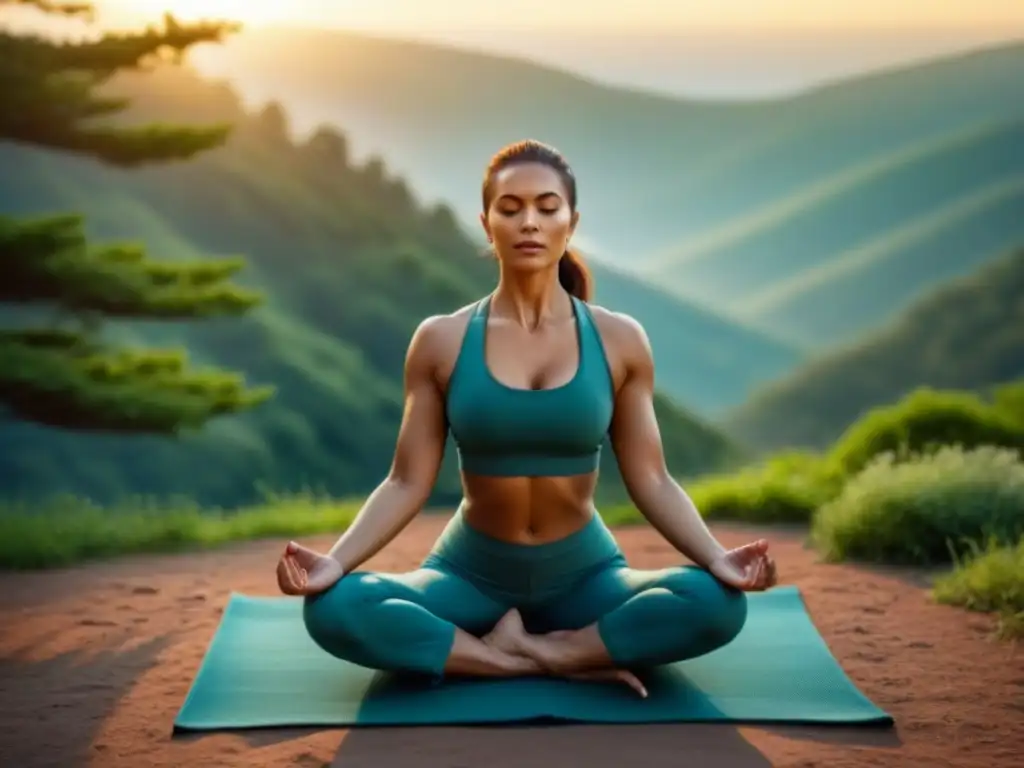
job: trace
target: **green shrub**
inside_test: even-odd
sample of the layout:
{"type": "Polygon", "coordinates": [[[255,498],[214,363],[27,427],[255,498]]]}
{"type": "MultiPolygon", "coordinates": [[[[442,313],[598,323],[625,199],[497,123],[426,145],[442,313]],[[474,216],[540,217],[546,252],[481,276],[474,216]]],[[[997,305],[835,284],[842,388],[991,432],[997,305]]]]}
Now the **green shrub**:
{"type": "Polygon", "coordinates": [[[711,476],[694,485],[689,492],[701,514],[709,520],[734,520],[755,523],[808,523],[819,506],[834,496],[841,486],[841,475],[832,471],[832,467],[820,458],[805,454],[790,453],[773,457],[764,463],[729,475],[711,476]]]}
{"type": "Polygon", "coordinates": [[[1024,637],[1024,538],[1013,546],[1001,546],[996,542],[990,542],[984,550],[979,549],[957,564],[955,570],[937,580],[934,587],[934,597],[941,603],[961,606],[970,610],[996,612],[1000,615],[1000,634],[1004,637],[1024,637]]]}
{"type": "MultiPolygon", "coordinates": [[[[731,520],[756,523],[808,523],[817,507],[838,493],[843,478],[834,465],[814,454],[794,452],[777,455],[761,464],[745,468],[733,473],[704,476],[685,488],[703,517],[709,520],[731,520]]],[[[643,519],[635,508],[628,504],[611,507],[601,514],[611,524],[626,524],[643,519]]]]}
{"type": "Polygon", "coordinates": [[[811,537],[828,560],[853,559],[898,564],[926,564],[949,563],[976,543],[992,539],[1001,543],[1016,543],[1024,529],[1024,466],[1017,451],[987,445],[970,450],[949,446],[899,462],[891,452],[876,457],[862,472],[850,479],[836,498],[822,506],[813,519],[811,537]]]}
{"type": "Polygon", "coordinates": [[[1016,381],[993,388],[992,398],[995,406],[1002,414],[1024,428],[1024,381],[1016,381]]]}
{"type": "Polygon", "coordinates": [[[233,541],[344,531],[358,511],[358,505],[304,495],[272,497],[261,505],[235,511],[205,510],[188,501],[172,505],[154,505],[143,500],[123,502],[118,508],[104,508],[76,498],[59,498],[43,507],[6,506],[0,510],[0,569],[26,569],[64,566],[86,560],[127,554],[166,552],[217,546],[233,541]]]}
{"type": "Polygon", "coordinates": [[[967,449],[988,445],[1024,450],[1024,426],[1007,412],[1006,408],[986,403],[971,393],[920,389],[893,405],[873,409],[848,429],[834,446],[831,456],[849,476],[860,471],[876,456],[888,452],[900,457],[920,454],[943,446],[956,445],[967,449]]]}

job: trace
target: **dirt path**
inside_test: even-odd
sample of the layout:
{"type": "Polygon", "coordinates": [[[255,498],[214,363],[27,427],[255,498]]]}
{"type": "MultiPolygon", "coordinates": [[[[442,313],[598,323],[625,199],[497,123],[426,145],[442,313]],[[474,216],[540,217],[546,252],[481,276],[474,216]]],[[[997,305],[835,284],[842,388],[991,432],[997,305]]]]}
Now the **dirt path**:
{"type": "MultiPolygon", "coordinates": [[[[621,766],[632,760],[648,768],[691,766],[731,768],[771,766],[849,768],[890,765],[899,768],[1008,768],[1019,765],[1024,749],[1024,654],[990,640],[991,620],[929,603],[921,580],[850,567],[821,565],[796,534],[768,531],[785,581],[800,586],[814,621],[853,681],[898,721],[895,731],[674,725],[597,727],[396,729],[370,730],[304,730],[170,737],[171,724],[219,620],[229,591],[276,595],[273,570],[282,542],[247,543],[212,553],[132,558],[53,572],[0,575],[0,764],[19,767],[100,768],[271,766],[363,768],[506,768],[512,766],[621,766]]],[[[423,516],[369,565],[394,571],[412,566],[422,557],[446,520],[423,516]]],[[[658,567],[678,562],[678,556],[648,528],[620,530],[618,536],[633,565],[658,567]]],[[[722,526],[715,531],[726,545],[737,545],[766,532],[722,526]]],[[[327,549],[333,536],[306,542],[327,549]]]]}

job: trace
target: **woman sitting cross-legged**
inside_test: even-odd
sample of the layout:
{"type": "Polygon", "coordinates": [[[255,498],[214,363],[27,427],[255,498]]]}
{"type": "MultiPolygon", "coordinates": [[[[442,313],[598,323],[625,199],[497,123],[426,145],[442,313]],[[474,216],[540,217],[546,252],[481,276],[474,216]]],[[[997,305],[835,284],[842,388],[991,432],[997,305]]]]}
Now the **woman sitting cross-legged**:
{"type": "Polygon", "coordinates": [[[281,591],[304,596],[304,621],[312,639],[328,653],[366,667],[431,675],[515,676],[541,675],[620,680],[647,695],[633,671],[704,655],[734,640],[746,620],[745,591],[766,589],[776,583],[775,567],[763,539],[728,551],[713,538],[688,497],[667,471],[653,406],[654,368],[644,329],[631,318],[590,304],[591,278],[568,244],[578,222],[575,178],[562,157],[547,145],[524,141],[503,149],[491,162],[484,180],[482,222],[499,262],[499,281],[493,293],[452,314],[424,319],[409,344],[405,374],[405,409],[390,473],[368,499],[353,523],[326,555],[289,542],[277,566],[281,591]],[[632,500],[654,528],[694,564],[658,570],[632,570],[593,503],[602,441],[608,435],[632,500]],[[436,479],[449,429],[458,448],[465,499],[419,569],[396,574],[356,570],[400,532],[425,504],[436,479]]]}

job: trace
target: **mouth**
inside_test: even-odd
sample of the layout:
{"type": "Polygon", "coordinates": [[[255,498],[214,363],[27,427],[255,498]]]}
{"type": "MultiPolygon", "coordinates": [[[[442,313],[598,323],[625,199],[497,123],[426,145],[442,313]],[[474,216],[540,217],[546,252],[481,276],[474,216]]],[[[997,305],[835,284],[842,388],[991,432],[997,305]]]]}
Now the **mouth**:
{"type": "Polygon", "coordinates": [[[517,243],[514,247],[519,251],[530,254],[535,254],[545,250],[545,246],[537,241],[528,241],[530,240],[517,243]]]}

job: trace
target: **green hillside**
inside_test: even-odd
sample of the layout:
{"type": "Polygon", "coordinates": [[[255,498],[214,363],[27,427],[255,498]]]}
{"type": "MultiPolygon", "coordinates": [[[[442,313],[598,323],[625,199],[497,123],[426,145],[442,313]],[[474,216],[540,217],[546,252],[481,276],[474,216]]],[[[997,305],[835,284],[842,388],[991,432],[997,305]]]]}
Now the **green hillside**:
{"type": "Polygon", "coordinates": [[[479,210],[479,180],[488,159],[502,145],[528,136],[550,142],[566,152],[580,178],[582,214],[579,234],[597,251],[626,266],[650,248],[679,237],[680,211],[667,220],[645,213],[660,202],[652,192],[685,171],[686,160],[731,138],[739,140],[751,118],[762,111],[759,106],[687,104],[678,100],[600,85],[561,71],[514,58],[337,30],[252,29],[235,37],[217,51],[218,66],[251,100],[280,100],[303,126],[326,121],[344,126],[358,153],[381,153],[426,196],[450,201],[460,216],[472,221],[479,210]]]}
{"type": "Polygon", "coordinates": [[[656,360],[658,386],[665,392],[710,417],[740,403],[762,383],[790,370],[803,359],[791,345],[773,339],[764,333],[695,304],[620,269],[591,261],[596,284],[595,300],[604,306],[633,315],[643,323],[648,333],[656,360]]]}
{"type": "MultiPolygon", "coordinates": [[[[160,496],[187,495],[200,503],[232,506],[250,501],[265,490],[321,489],[336,495],[361,494],[380,481],[387,469],[401,412],[400,374],[407,341],[421,317],[454,309],[479,297],[494,284],[494,267],[460,231],[449,209],[419,204],[403,180],[390,174],[381,160],[353,163],[343,134],[324,129],[300,144],[289,138],[286,115],[276,106],[248,116],[230,89],[206,85],[192,78],[147,76],[137,117],[165,99],[164,116],[195,121],[230,119],[237,127],[227,147],[172,166],[119,171],[93,161],[0,143],[0,213],[25,217],[73,210],[84,215],[89,236],[100,242],[126,239],[144,242],[155,258],[186,260],[241,253],[250,263],[238,282],[264,291],[268,302],[248,317],[196,324],[116,324],[110,336],[121,342],[187,346],[195,363],[239,369],[254,384],[274,384],[277,396],[254,412],[212,422],[203,433],[180,439],[75,434],[7,421],[0,433],[0,484],[7,494],[29,497],[62,492],[83,494],[105,503],[133,493],[160,496]]],[[[657,405],[673,470],[684,475],[720,466],[735,459],[735,449],[721,435],[660,397],[657,405]]],[[[450,451],[436,501],[450,501],[460,493],[450,451]]],[[[612,465],[603,492],[620,493],[612,465]]],[[[29,316],[7,312],[5,326],[29,316]]]]}
{"type": "Polygon", "coordinates": [[[785,378],[766,387],[749,402],[729,413],[722,426],[730,433],[763,451],[791,447],[824,448],[873,407],[893,403],[921,386],[947,390],[986,391],[995,386],[1024,376],[1024,248],[1004,253],[968,276],[950,280],[915,302],[900,318],[862,341],[821,356],[785,378]]]}
{"type": "Polygon", "coordinates": [[[799,343],[819,346],[844,341],[886,320],[935,281],[963,274],[1024,238],[1024,117],[1018,120],[973,127],[873,157],[732,220],[692,240],[662,262],[656,273],[684,293],[698,293],[744,318],[799,343]]]}
{"type": "Polygon", "coordinates": [[[1024,77],[1024,43],[1012,43],[854,77],[792,97],[762,102],[767,113],[748,125],[743,141],[737,144],[726,137],[719,153],[702,160],[696,169],[685,172],[675,186],[684,192],[687,217],[699,223],[647,260],[651,267],[688,243],[779,201],[809,191],[844,173],[856,174],[863,164],[917,152],[919,148],[958,134],[1024,117],[1024,105],[1020,99],[1020,83],[1024,77]]]}
{"type": "MultiPolygon", "coordinates": [[[[849,80],[792,97],[744,103],[679,100],[602,85],[550,68],[504,57],[337,31],[255,30],[229,42],[216,66],[223,73],[238,72],[237,82],[252,99],[281,98],[303,123],[325,120],[343,123],[361,152],[386,151],[390,161],[427,195],[452,201],[459,214],[470,218],[477,210],[476,184],[483,162],[502,143],[528,135],[554,143],[568,154],[581,180],[583,218],[579,230],[606,259],[630,269],[712,230],[869,160],[964,130],[1024,115],[1019,83],[1024,81],[1024,45],[1007,45],[849,80]]],[[[699,286],[689,286],[696,297],[703,298],[699,286]]]]}
{"type": "MultiPolygon", "coordinates": [[[[593,257],[590,261],[596,281],[598,301],[612,309],[633,315],[646,327],[659,362],[659,383],[665,393],[707,416],[743,402],[757,384],[784,374],[802,359],[794,347],[752,327],[738,323],[690,301],[668,294],[630,272],[606,266],[593,257]],[[692,374],[696,367],[702,375],[692,374]]],[[[169,70],[158,75],[149,75],[138,84],[126,79],[118,88],[132,97],[137,117],[165,117],[176,114],[197,114],[197,118],[207,120],[233,119],[234,98],[224,85],[208,85],[197,98],[194,77],[185,70],[169,70]]],[[[480,178],[487,156],[475,156],[477,166],[472,177],[465,180],[463,191],[473,192],[477,213],[480,178]]],[[[468,236],[477,237],[480,228],[475,219],[462,225],[468,236]]],[[[275,129],[283,135],[290,130],[279,115],[275,129]]],[[[354,161],[358,158],[349,139],[346,149],[354,161]]],[[[372,156],[364,161],[376,166],[380,156],[372,156]]],[[[417,198],[426,199],[416,183],[417,198]]],[[[481,238],[478,251],[483,252],[485,244],[481,238]]],[[[224,245],[229,250],[234,247],[229,240],[224,245]]],[[[391,156],[384,152],[391,169],[391,156]]],[[[347,125],[341,124],[348,139],[347,125]]],[[[402,194],[412,194],[407,188],[402,194]]]]}

